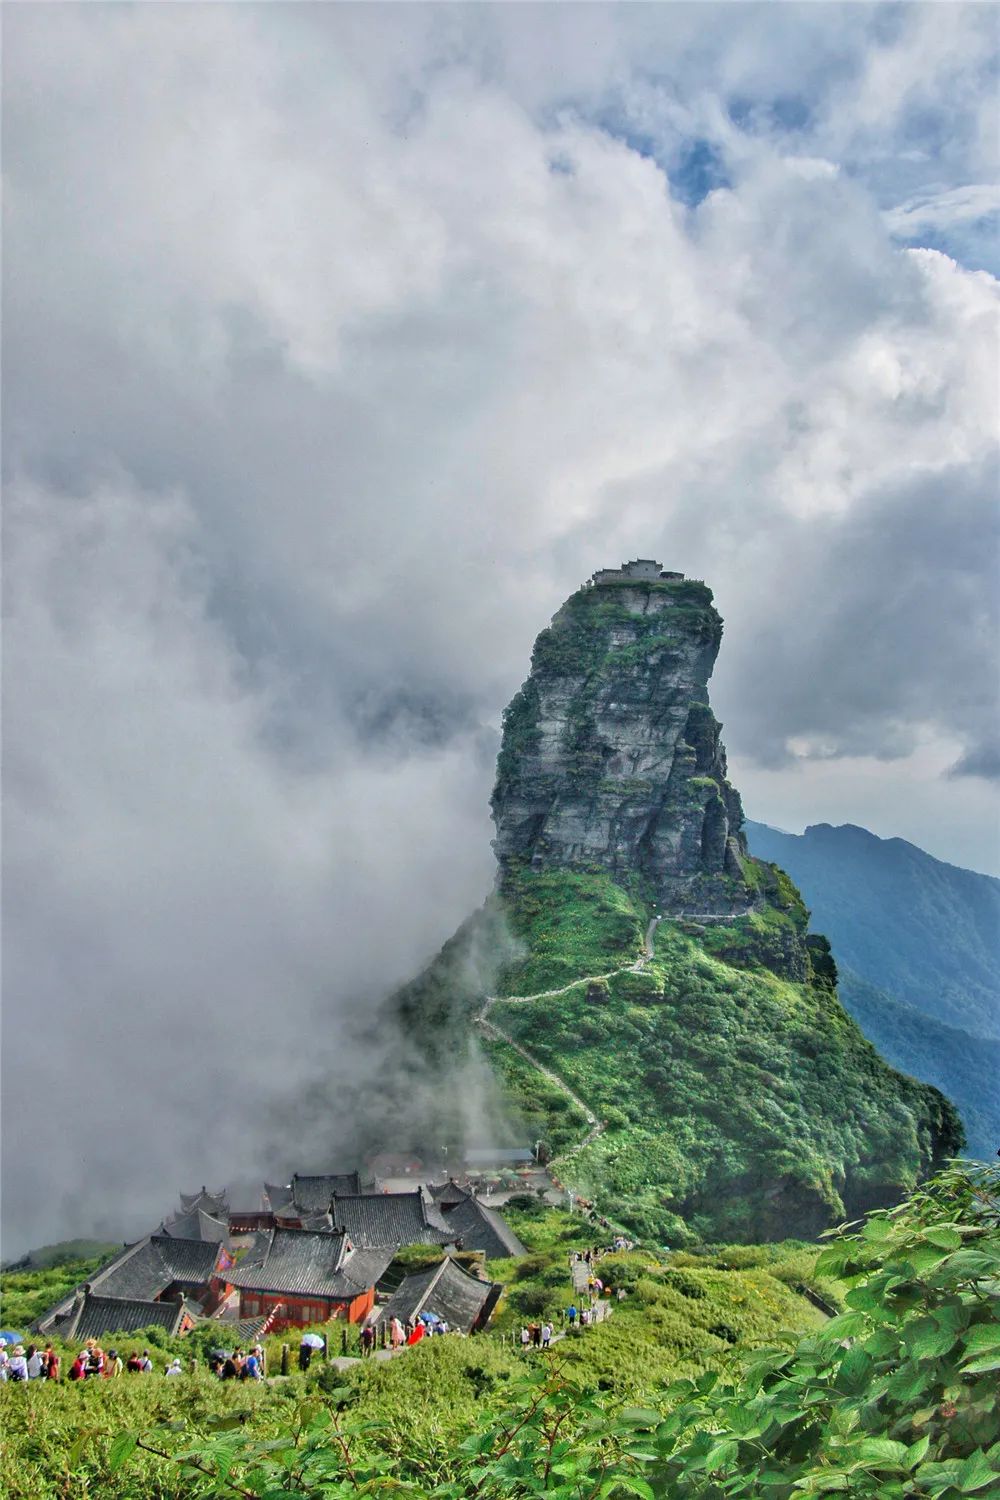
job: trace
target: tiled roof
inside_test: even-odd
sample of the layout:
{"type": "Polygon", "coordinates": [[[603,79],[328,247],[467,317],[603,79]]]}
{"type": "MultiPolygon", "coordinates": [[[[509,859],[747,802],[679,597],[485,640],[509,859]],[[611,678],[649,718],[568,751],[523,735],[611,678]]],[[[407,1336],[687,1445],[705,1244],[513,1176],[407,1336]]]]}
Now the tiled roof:
{"type": "Polygon", "coordinates": [[[482,1204],[477,1198],[470,1197],[467,1201],[450,1210],[445,1218],[454,1239],[461,1242],[461,1249],[483,1251],[488,1259],[524,1256],[527,1252],[526,1248],[498,1213],[482,1204]]]}
{"type": "Polygon", "coordinates": [[[437,1210],[427,1205],[419,1188],[409,1193],[336,1196],[333,1205],[334,1229],[345,1231],[353,1245],[360,1248],[377,1247],[397,1248],[409,1244],[446,1244],[453,1237],[437,1210]]]}
{"type": "Polygon", "coordinates": [[[159,1254],[170,1279],[196,1285],[206,1284],[212,1276],[220,1247],[212,1242],[178,1239],[162,1235],[153,1235],[150,1242],[159,1254]]]}
{"type": "Polygon", "coordinates": [[[392,1250],[347,1249],[345,1235],[277,1228],[270,1233],[268,1247],[261,1263],[250,1264],[240,1263],[227,1276],[236,1287],[345,1300],[352,1298],[371,1287],[385,1271],[392,1257],[392,1250]]]}
{"type": "Polygon", "coordinates": [[[472,1194],[457,1183],[452,1178],[440,1184],[428,1183],[428,1190],[438,1206],[443,1209],[449,1209],[467,1200],[472,1194]]]}
{"type": "Polygon", "coordinates": [[[175,1282],[194,1287],[206,1285],[213,1273],[219,1247],[215,1242],[175,1238],[168,1233],[156,1233],[127,1247],[102,1268],[38,1319],[35,1326],[44,1331],[57,1331],[72,1308],[74,1296],[88,1286],[95,1296],[120,1300],[151,1302],[175,1282]]]}
{"type": "Polygon", "coordinates": [[[356,1195],[362,1192],[359,1174],[356,1170],[346,1174],[328,1174],[312,1176],[293,1175],[290,1195],[293,1202],[305,1210],[327,1211],[332,1197],[342,1195],[356,1195]]]}
{"type": "Polygon", "coordinates": [[[291,1186],[287,1184],[281,1185],[264,1182],[264,1191],[267,1207],[274,1211],[292,1202],[292,1193],[291,1186]]]}
{"type": "Polygon", "coordinates": [[[503,1289],[499,1284],[481,1281],[464,1270],[450,1257],[428,1271],[406,1277],[381,1312],[383,1320],[395,1316],[405,1323],[413,1322],[419,1313],[433,1313],[454,1328],[468,1334],[484,1314],[492,1310],[503,1289]]]}
{"type": "Polygon", "coordinates": [[[223,1219],[214,1216],[199,1208],[166,1220],[162,1226],[160,1232],[175,1238],[198,1240],[216,1243],[228,1243],[229,1237],[228,1219],[223,1219]]]}
{"type": "Polygon", "coordinates": [[[183,1303],[108,1297],[86,1293],[79,1312],[66,1335],[69,1340],[101,1339],[108,1333],[132,1333],[152,1325],[162,1326],[171,1335],[178,1331],[184,1310],[183,1303]]]}
{"type": "Polygon", "coordinates": [[[216,1193],[209,1192],[206,1188],[202,1187],[199,1191],[192,1194],[179,1193],[182,1214],[186,1214],[200,1208],[217,1217],[224,1217],[228,1215],[229,1207],[227,1190],[223,1189],[216,1193]]]}

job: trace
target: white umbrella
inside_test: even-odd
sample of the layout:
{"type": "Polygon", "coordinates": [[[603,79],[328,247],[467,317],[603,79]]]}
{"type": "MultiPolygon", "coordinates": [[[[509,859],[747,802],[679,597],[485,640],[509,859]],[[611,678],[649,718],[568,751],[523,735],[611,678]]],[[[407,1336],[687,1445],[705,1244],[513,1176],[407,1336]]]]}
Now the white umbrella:
{"type": "Polygon", "coordinates": [[[301,1343],[302,1344],[314,1349],[322,1348],[324,1345],[324,1339],[315,1333],[307,1333],[302,1336],[301,1343]]]}

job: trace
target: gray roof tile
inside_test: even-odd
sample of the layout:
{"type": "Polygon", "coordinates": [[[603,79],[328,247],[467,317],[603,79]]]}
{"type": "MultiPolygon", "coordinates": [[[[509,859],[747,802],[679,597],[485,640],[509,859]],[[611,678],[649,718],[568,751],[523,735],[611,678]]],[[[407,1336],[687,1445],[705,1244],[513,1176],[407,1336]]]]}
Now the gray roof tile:
{"type": "Polygon", "coordinates": [[[292,1294],[303,1294],[342,1300],[352,1298],[374,1285],[387,1267],[392,1257],[392,1250],[348,1249],[344,1235],[293,1229],[277,1228],[270,1233],[268,1246],[261,1262],[253,1264],[239,1263],[227,1276],[236,1287],[292,1294]]]}
{"type": "Polygon", "coordinates": [[[333,1203],[334,1229],[346,1231],[352,1244],[357,1248],[388,1247],[395,1248],[411,1244],[446,1244],[453,1236],[437,1210],[428,1206],[419,1188],[409,1193],[336,1196],[333,1203]]]}
{"type": "Polygon", "coordinates": [[[101,1339],[109,1333],[132,1333],[152,1325],[160,1325],[172,1334],[177,1332],[184,1311],[182,1303],[108,1297],[88,1293],[67,1337],[71,1340],[101,1339]]]}
{"type": "Polygon", "coordinates": [[[438,1265],[425,1272],[406,1277],[383,1309],[382,1319],[398,1317],[405,1323],[414,1321],[419,1313],[432,1313],[445,1320],[453,1328],[468,1334],[484,1314],[492,1310],[503,1288],[498,1284],[482,1281],[464,1270],[451,1257],[445,1257],[438,1265]]]}
{"type": "Polygon", "coordinates": [[[296,1173],[292,1178],[290,1198],[295,1204],[306,1210],[324,1212],[329,1209],[331,1199],[336,1195],[356,1195],[362,1192],[359,1173],[355,1171],[347,1174],[300,1175],[296,1173]]]}
{"type": "Polygon", "coordinates": [[[446,1221],[454,1238],[460,1240],[463,1250],[482,1250],[489,1259],[524,1256],[528,1251],[498,1212],[485,1206],[477,1198],[472,1197],[448,1211],[446,1221]]]}

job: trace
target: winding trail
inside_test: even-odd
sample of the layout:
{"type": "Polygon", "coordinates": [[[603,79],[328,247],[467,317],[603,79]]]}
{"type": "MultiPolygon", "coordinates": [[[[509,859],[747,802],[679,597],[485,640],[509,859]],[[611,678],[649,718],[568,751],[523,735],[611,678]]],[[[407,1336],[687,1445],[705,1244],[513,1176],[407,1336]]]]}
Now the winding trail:
{"type": "Polygon", "coordinates": [[[498,1003],[522,1005],[533,1003],[537,1000],[561,996],[580,986],[613,978],[622,973],[641,972],[653,957],[656,929],[663,918],[657,915],[649,923],[644,937],[643,952],[634,962],[600,974],[581,977],[564,986],[524,996],[487,996],[476,1019],[476,1024],[488,1035],[507,1044],[561,1091],[585,1117],[588,1125],[587,1133],[579,1142],[553,1159],[552,1163],[566,1161],[591,1144],[607,1129],[606,1124],[600,1120],[582,1098],[575,1093],[561,1076],[543,1063],[523,1045],[488,1017],[493,1006],[498,1003]]]}
{"type": "MultiPolygon", "coordinates": [[[[649,921],[644,937],[642,954],[633,962],[604,973],[581,977],[561,987],[519,996],[486,996],[475,1023],[488,1035],[505,1043],[518,1053],[527,1063],[562,1091],[587,1120],[588,1128],[586,1135],[576,1144],[552,1159],[552,1163],[565,1162],[590,1145],[607,1129],[606,1124],[599,1120],[591,1108],[573,1091],[565,1080],[489,1017],[493,1006],[498,1003],[517,1005],[531,1004],[538,1000],[562,996],[581,986],[613,978],[620,974],[642,972],[654,957],[656,929],[665,918],[659,914],[649,921]]],[[[677,913],[670,920],[689,920],[722,922],[736,920],[747,913],[677,913]]]]}

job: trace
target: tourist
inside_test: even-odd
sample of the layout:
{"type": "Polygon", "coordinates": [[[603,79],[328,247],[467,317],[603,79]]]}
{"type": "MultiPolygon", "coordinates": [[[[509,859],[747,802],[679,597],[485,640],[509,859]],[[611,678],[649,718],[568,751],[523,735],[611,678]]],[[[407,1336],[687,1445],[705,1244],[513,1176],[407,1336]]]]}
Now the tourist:
{"type": "Polygon", "coordinates": [[[298,1365],[301,1372],[305,1373],[309,1368],[313,1352],[311,1344],[304,1338],[299,1347],[298,1358],[298,1365]]]}
{"type": "Polygon", "coordinates": [[[375,1340],[375,1329],[371,1324],[367,1324],[362,1328],[360,1337],[361,1353],[361,1357],[370,1357],[373,1351],[375,1340]]]}
{"type": "Polygon", "coordinates": [[[619,1287],[616,1294],[619,1303],[623,1301],[626,1296],[626,1292],[623,1287],[619,1287]]]}
{"type": "Polygon", "coordinates": [[[241,1372],[241,1378],[245,1380],[260,1380],[264,1377],[258,1356],[255,1351],[251,1351],[245,1358],[241,1372]]]}
{"type": "Polygon", "coordinates": [[[21,1344],[16,1344],[9,1358],[9,1370],[8,1377],[10,1381],[19,1382],[28,1381],[27,1364],[24,1348],[21,1344]]]}
{"type": "Polygon", "coordinates": [[[221,1379],[226,1380],[237,1379],[240,1371],[234,1354],[230,1353],[226,1357],[223,1363],[221,1373],[221,1379]]]}
{"type": "Polygon", "coordinates": [[[394,1350],[398,1349],[405,1343],[405,1331],[399,1317],[393,1317],[390,1324],[391,1345],[394,1350]]]}
{"type": "Polygon", "coordinates": [[[142,1360],[138,1351],[133,1351],[126,1363],[126,1368],[129,1373],[139,1373],[142,1369],[142,1360]]]}
{"type": "Polygon", "coordinates": [[[10,1360],[6,1343],[0,1343],[0,1382],[6,1382],[9,1377],[9,1366],[10,1360]]]}
{"type": "Polygon", "coordinates": [[[520,1339],[522,1350],[525,1350],[530,1346],[531,1336],[528,1326],[522,1326],[521,1330],[520,1339]]]}
{"type": "Polygon", "coordinates": [[[34,1344],[29,1344],[26,1353],[26,1363],[27,1379],[32,1380],[41,1378],[43,1371],[41,1354],[34,1344]]]}
{"type": "Polygon", "coordinates": [[[166,1369],[164,1374],[168,1377],[179,1376],[183,1373],[181,1361],[179,1357],[173,1359],[166,1369]]]}
{"type": "Polygon", "coordinates": [[[420,1342],[426,1334],[426,1328],[424,1323],[418,1319],[408,1336],[406,1340],[407,1346],[412,1346],[420,1342]]]}
{"type": "Polygon", "coordinates": [[[262,1379],[266,1376],[266,1359],[264,1350],[262,1345],[259,1343],[254,1346],[252,1351],[257,1360],[262,1379]]]}
{"type": "Polygon", "coordinates": [[[87,1378],[102,1377],[105,1364],[105,1358],[103,1350],[95,1341],[90,1340],[87,1347],[87,1360],[84,1373],[87,1378]]]}
{"type": "Polygon", "coordinates": [[[105,1363],[104,1378],[113,1378],[121,1375],[123,1371],[123,1363],[116,1349],[110,1349],[105,1363]]]}
{"type": "Polygon", "coordinates": [[[141,1373],[153,1373],[153,1365],[148,1350],[143,1349],[141,1359],[141,1373]]]}
{"type": "Polygon", "coordinates": [[[68,1378],[75,1381],[85,1378],[86,1374],[87,1356],[87,1350],[81,1350],[75,1360],[70,1369],[68,1378]]]}
{"type": "Polygon", "coordinates": [[[575,1327],[578,1314],[578,1310],[574,1304],[572,1304],[568,1307],[566,1315],[569,1325],[571,1329],[575,1327]]]}
{"type": "Polygon", "coordinates": [[[580,1323],[582,1327],[588,1326],[591,1320],[591,1315],[589,1309],[585,1308],[580,1312],[580,1323]]]}
{"type": "Polygon", "coordinates": [[[551,1322],[547,1321],[542,1325],[541,1332],[541,1345],[543,1349],[548,1349],[552,1338],[553,1330],[551,1322]]]}
{"type": "Polygon", "coordinates": [[[50,1380],[58,1380],[60,1375],[60,1357],[50,1343],[46,1348],[43,1355],[43,1371],[44,1377],[50,1380]]]}
{"type": "Polygon", "coordinates": [[[541,1325],[537,1323],[530,1324],[531,1343],[533,1347],[541,1347],[541,1325]]]}

